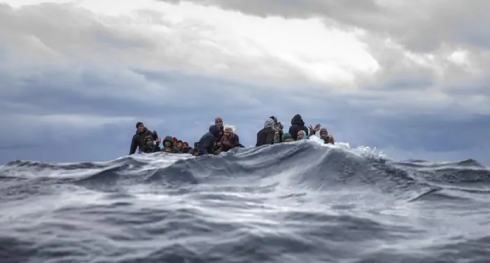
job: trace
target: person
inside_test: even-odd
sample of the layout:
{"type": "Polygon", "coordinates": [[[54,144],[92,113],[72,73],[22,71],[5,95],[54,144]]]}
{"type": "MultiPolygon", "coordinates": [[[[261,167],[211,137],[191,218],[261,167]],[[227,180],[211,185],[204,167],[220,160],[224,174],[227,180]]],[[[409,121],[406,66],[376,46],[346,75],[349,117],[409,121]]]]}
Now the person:
{"type": "Polygon", "coordinates": [[[194,143],[194,147],[191,153],[193,154],[191,155],[198,156],[199,154],[199,144],[200,143],[196,142],[194,143]]]}
{"type": "Polygon", "coordinates": [[[198,143],[199,149],[198,155],[211,154],[215,153],[214,152],[214,148],[216,140],[219,138],[221,131],[220,127],[216,125],[211,125],[209,128],[208,132],[204,134],[201,138],[198,143]]]}
{"type": "Polygon", "coordinates": [[[297,141],[301,140],[305,140],[309,138],[307,134],[304,130],[299,130],[297,134],[297,139],[296,139],[297,141]]]}
{"type": "Polygon", "coordinates": [[[328,130],[325,128],[321,128],[320,131],[320,137],[324,142],[326,144],[335,144],[334,137],[331,135],[329,135],[328,130]]]}
{"type": "Polygon", "coordinates": [[[188,142],[184,142],[183,141],[182,146],[181,152],[184,153],[192,153],[192,151],[193,149],[189,147],[189,146],[188,142]]]}
{"type": "Polygon", "coordinates": [[[279,143],[282,141],[283,129],[283,125],[278,120],[275,116],[271,116],[270,118],[274,120],[274,125],[273,129],[275,130],[274,141],[274,143],[279,143]]]}
{"type": "Polygon", "coordinates": [[[172,136],[166,136],[163,141],[163,151],[169,153],[180,153],[180,152],[176,146],[176,145],[172,136]]]}
{"type": "Polygon", "coordinates": [[[282,142],[293,142],[295,141],[292,137],[290,133],[283,133],[282,138],[281,137],[282,142]]]}
{"type": "Polygon", "coordinates": [[[299,131],[302,130],[308,135],[308,128],[306,127],[301,115],[299,114],[295,114],[297,115],[294,115],[291,121],[291,127],[289,128],[289,132],[294,140],[297,140],[299,131]]]}
{"type": "Polygon", "coordinates": [[[264,126],[264,128],[260,130],[257,134],[257,141],[256,146],[260,146],[268,144],[274,144],[275,142],[275,137],[277,132],[275,129],[275,124],[274,119],[270,118],[269,118],[265,121],[264,126]]]}
{"type": "Polygon", "coordinates": [[[177,148],[181,151],[182,151],[183,145],[183,141],[182,140],[178,140],[177,143],[177,148]]]}
{"type": "Polygon", "coordinates": [[[146,144],[146,140],[144,139],[148,136],[152,136],[154,139],[158,139],[154,137],[157,136],[156,132],[152,132],[147,129],[142,122],[137,122],[136,125],[136,132],[133,136],[131,142],[131,144],[129,154],[130,155],[134,154],[138,148],[141,152],[142,147],[146,144]]]}
{"type": "Polygon", "coordinates": [[[224,130],[223,136],[221,138],[220,142],[217,143],[218,147],[218,148],[215,152],[215,154],[218,154],[222,152],[226,152],[233,148],[238,146],[238,144],[239,144],[237,135],[235,135],[232,128],[227,126],[224,130]]]}
{"type": "Polygon", "coordinates": [[[155,143],[154,139],[153,141],[153,136],[147,136],[145,145],[141,148],[141,152],[144,153],[152,153],[157,152],[161,150],[159,146],[159,143],[155,143]]]}
{"type": "Polygon", "coordinates": [[[217,139],[217,143],[218,142],[220,141],[222,136],[223,136],[224,130],[224,123],[222,118],[221,117],[217,117],[216,119],[215,117],[215,125],[219,127],[220,131],[220,133],[217,139]]]}

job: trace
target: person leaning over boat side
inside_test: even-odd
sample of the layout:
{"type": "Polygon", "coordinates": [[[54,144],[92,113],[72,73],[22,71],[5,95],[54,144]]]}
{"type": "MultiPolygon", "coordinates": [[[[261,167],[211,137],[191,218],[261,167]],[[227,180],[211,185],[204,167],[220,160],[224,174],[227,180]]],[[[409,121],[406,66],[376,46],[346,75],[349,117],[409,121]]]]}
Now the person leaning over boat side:
{"type": "Polygon", "coordinates": [[[208,132],[203,135],[199,141],[198,145],[199,147],[199,151],[198,155],[211,154],[215,153],[214,152],[214,148],[216,140],[219,138],[221,131],[220,127],[216,125],[211,125],[208,132]]]}
{"type": "Polygon", "coordinates": [[[147,129],[142,122],[137,122],[136,127],[136,133],[133,135],[130,148],[129,155],[134,154],[139,147],[140,151],[143,146],[144,146],[146,142],[145,138],[148,136],[152,136],[155,139],[159,139],[154,137],[157,136],[156,132],[152,132],[147,129]]]}
{"type": "Polygon", "coordinates": [[[274,144],[275,142],[276,131],[274,125],[274,119],[270,118],[269,118],[265,121],[264,126],[264,128],[260,130],[257,134],[257,139],[256,146],[260,146],[268,144],[274,144]]]}

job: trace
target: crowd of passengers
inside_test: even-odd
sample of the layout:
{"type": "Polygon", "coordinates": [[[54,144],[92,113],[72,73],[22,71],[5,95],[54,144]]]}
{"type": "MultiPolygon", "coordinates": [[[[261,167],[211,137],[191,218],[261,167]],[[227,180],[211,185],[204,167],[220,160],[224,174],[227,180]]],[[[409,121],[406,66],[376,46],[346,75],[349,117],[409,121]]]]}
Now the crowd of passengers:
{"type": "MultiPolygon", "coordinates": [[[[203,135],[199,141],[194,143],[191,148],[188,142],[182,141],[175,137],[169,136],[164,137],[163,141],[158,135],[156,131],[149,131],[141,121],[136,124],[136,132],[133,136],[129,154],[134,154],[138,150],[139,153],[150,153],[162,151],[168,153],[186,153],[198,156],[208,154],[219,154],[236,147],[245,147],[240,144],[239,136],[234,132],[232,128],[224,127],[222,118],[219,117],[215,119],[215,124],[210,126],[208,131],[203,135]]],[[[306,127],[301,115],[297,114],[292,119],[288,132],[283,132],[283,126],[276,117],[272,116],[267,119],[264,124],[264,128],[257,133],[257,139],[256,146],[269,145],[286,142],[290,142],[307,139],[319,132],[319,137],[327,144],[334,144],[334,140],[333,136],[329,134],[326,128],[322,128],[320,124],[313,126],[306,127]]]]}

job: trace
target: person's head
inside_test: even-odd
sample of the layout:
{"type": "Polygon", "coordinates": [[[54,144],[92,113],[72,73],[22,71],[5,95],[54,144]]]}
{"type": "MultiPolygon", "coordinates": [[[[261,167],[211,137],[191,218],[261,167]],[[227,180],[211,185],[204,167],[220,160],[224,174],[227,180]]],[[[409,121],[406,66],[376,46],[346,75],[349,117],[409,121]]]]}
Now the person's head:
{"type": "Polygon", "coordinates": [[[306,139],[306,135],[305,131],[301,130],[299,132],[298,130],[297,136],[297,140],[301,140],[306,139]]]}
{"type": "Polygon", "coordinates": [[[136,127],[137,131],[139,132],[143,132],[145,127],[143,123],[141,122],[137,122],[136,127]]]}
{"type": "Polygon", "coordinates": [[[152,136],[147,136],[146,139],[146,143],[148,146],[152,146],[154,145],[154,141],[152,136]]]}
{"type": "Polygon", "coordinates": [[[211,125],[209,128],[209,132],[215,136],[216,137],[218,137],[220,134],[221,130],[219,126],[215,125],[211,125]]]}
{"type": "Polygon", "coordinates": [[[278,119],[274,116],[272,116],[268,117],[274,121],[274,123],[276,123],[278,122],[278,119]]]}
{"type": "Polygon", "coordinates": [[[183,143],[180,139],[177,143],[178,148],[182,148],[183,147],[183,143]]]}
{"type": "Polygon", "coordinates": [[[230,127],[226,127],[224,130],[224,136],[228,137],[232,135],[233,133],[233,129],[230,127]]]}
{"type": "Polygon", "coordinates": [[[189,147],[189,143],[187,142],[183,142],[183,147],[189,147]]]}
{"type": "Polygon", "coordinates": [[[199,142],[194,142],[194,147],[196,150],[199,146],[199,142]]]}
{"type": "Polygon", "coordinates": [[[264,128],[273,128],[275,123],[273,119],[272,118],[268,118],[265,122],[264,124],[264,128]]]}
{"type": "Polygon", "coordinates": [[[282,136],[282,141],[285,142],[290,142],[294,141],[294,140],[291,135],[290,133],[283,133],[282,136]]]}
{"type": "Polygon", "coordinates": [[[327,129],[323,128],[321,129],[320,130],[320,138],[325,139],[327,138],[329,134],[328,133],[327,129]]]}
{"type": "Polygon", "coordinates": [[[167,136],[164,138],[163,145],[165,147],[173,147],[173,140],[171,136],[167,136]]]}
{"type": "Polygon", "coordinates": [[[223,125],[223,121],[221,117],[217,117],[216,119],[215,117],[215,125],[219,127],[222,127],[223,125]]]}

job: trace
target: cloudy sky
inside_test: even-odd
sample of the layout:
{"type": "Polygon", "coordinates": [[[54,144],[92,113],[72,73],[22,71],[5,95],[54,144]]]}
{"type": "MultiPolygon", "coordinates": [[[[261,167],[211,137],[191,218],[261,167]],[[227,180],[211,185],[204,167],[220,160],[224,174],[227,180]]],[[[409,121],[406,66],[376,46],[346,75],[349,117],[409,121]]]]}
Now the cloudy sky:
{"type": "Polygon", "coordinates": [[[0,163],[18,159],[53,161],[82,161],[107,160],[126,155],[137,120],[164,135],[172,135],[193,143],[203,134],[215,117],[220,116],[237,131],[245,145],[254,145],[256,133],[269,115],[276,115],[288,127],[292,116],[300,112],[308,124],[321,123],[333,133],[337,141],[348,142],[353,146],[376,147],[395,159],[462,160],[472,158],[490,165],[490,31],[489,0],[417,0],[403,1],[381,0],[344,1],[338,0],[199,0],[180,1],[132,0],[0,0],[0,163]]]}

